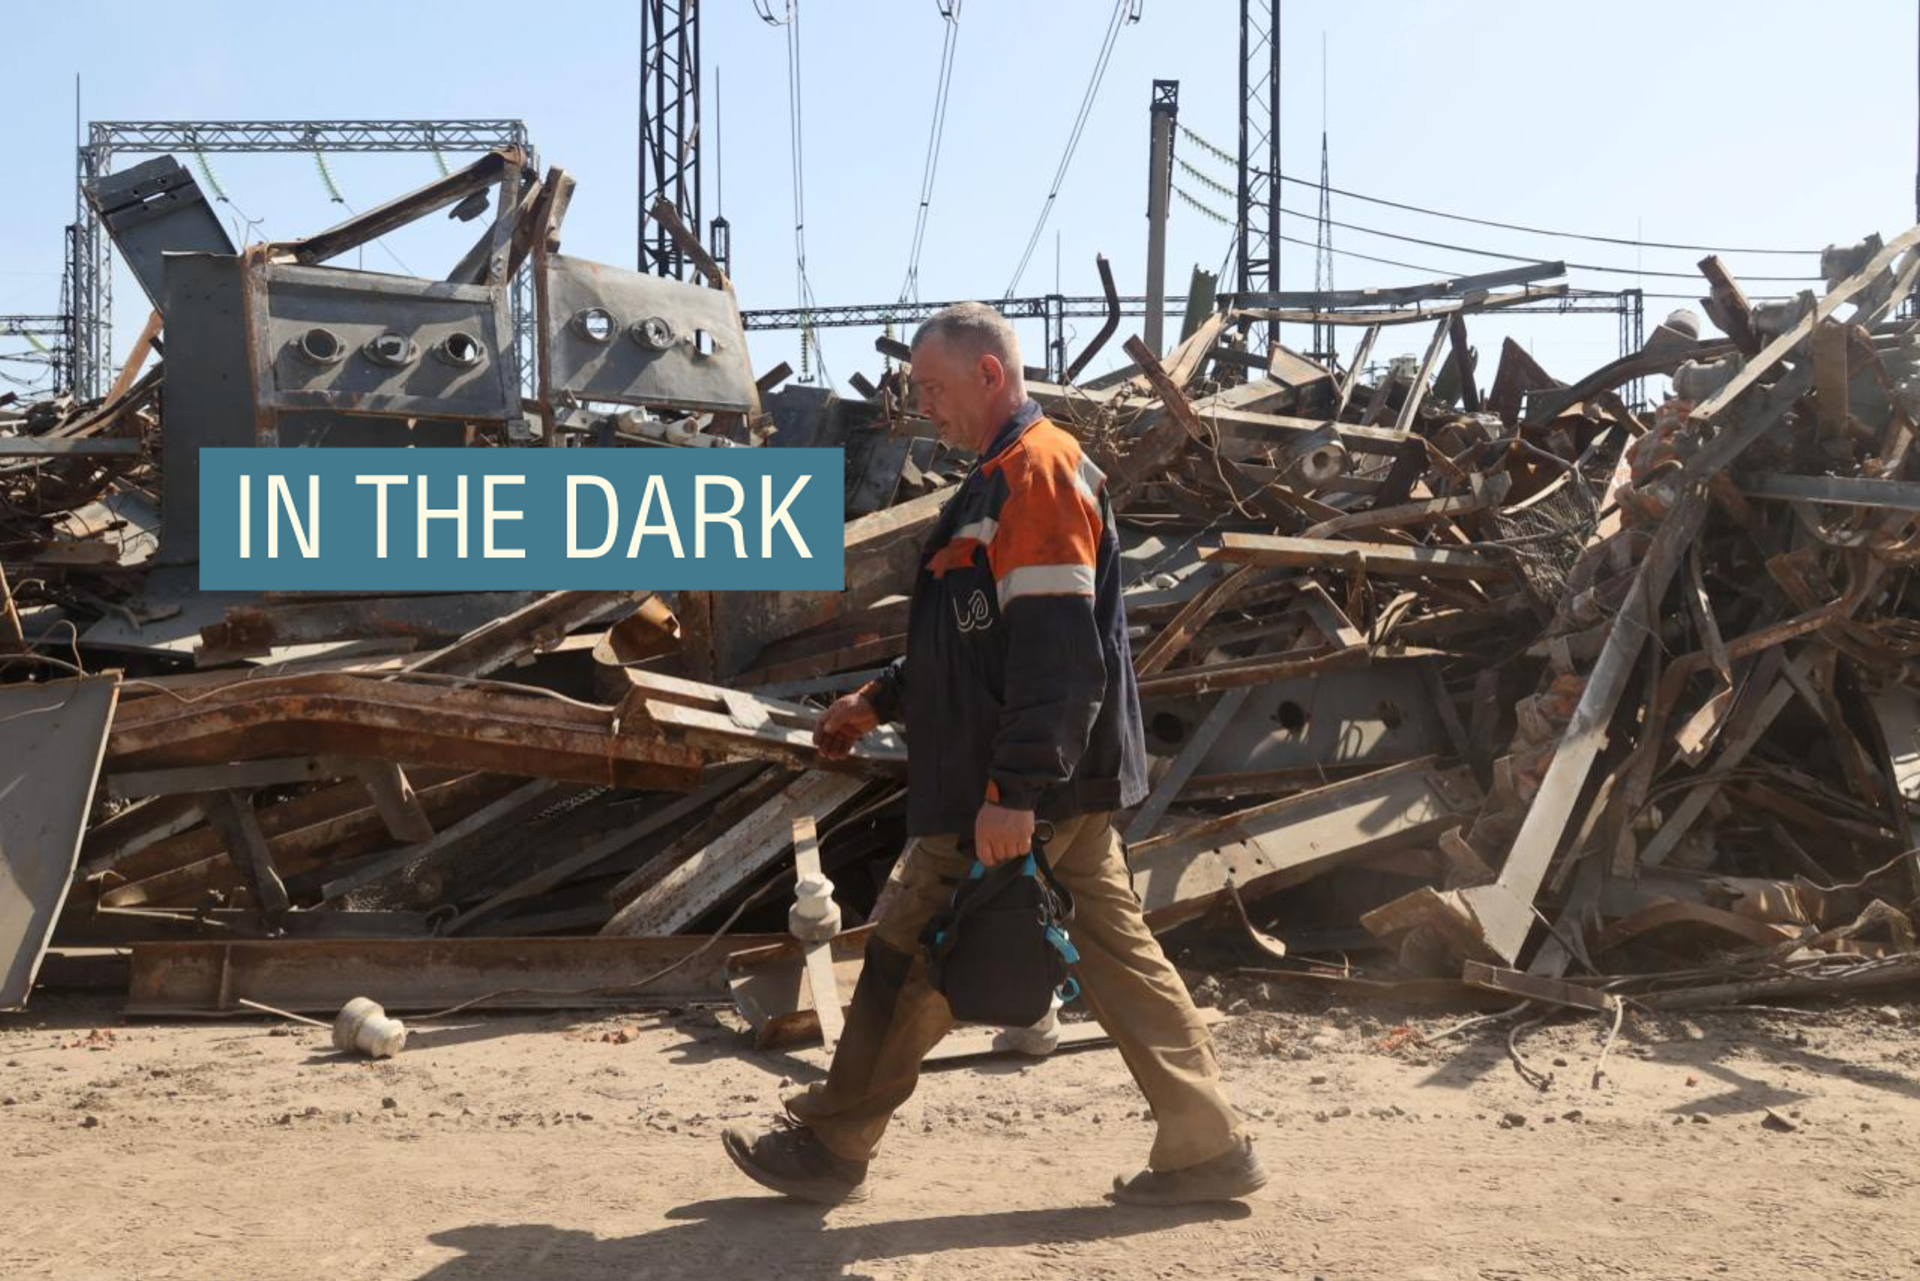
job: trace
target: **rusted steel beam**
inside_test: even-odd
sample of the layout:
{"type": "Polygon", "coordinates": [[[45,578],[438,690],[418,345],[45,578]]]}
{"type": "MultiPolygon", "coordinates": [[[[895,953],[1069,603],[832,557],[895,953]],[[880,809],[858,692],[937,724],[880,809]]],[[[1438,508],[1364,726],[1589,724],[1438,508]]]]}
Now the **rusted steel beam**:
{"type": "Polygon", "coordinates": [[[700,790],[657,805],[636,823],[614,830],[583,849],[544,866],[496,892],[483,901],[442,924],[437,932],[445,936],[467,932],[506,907],[544,893],[615,855],[632,850],[643,840],[673,827],[684,828],[751,783],[766,767],[752,762],[714,768],[700,790]]]}
{"type": "Polygon", "coordinates": [[[210,821],[221,834],[232,860],[243,876],[262,920],[268,922],[287,910],[290,904],[286,888],[273,864],[270,851],[256,817],[250,795],[237,789],[208,794],[204,805],[210,821]]]}
{"type": "Polygon", "coordinates": [[[1429,385],[1442,346],[1446,340],[1451,320],[1443,319],[1436,324],[1421,362],[1398,411],[1394,425],[1395,430],[1403,433],[1410,430],[1428,393],[1429,385]]]}
{"type": "MultiPolygon", "coordinates": [[[[390,838],[376,808],[366,803],[362,786],[355,781],[327,788],[270,806],[256,814],[276,867],[287,877],[298,878],[321,867],[372,852],[388,843],[390,838]]],[[[100,891],[101,906],[196,905],[211,891],[229,889],[240,883],[218,831],[207,825],[142,850],[112,870],[124,879],[100,891]]],[[[504,793],[513,783],[503,776],[473,773],[424,786],[418,795],[427,813],[438,822],[449,822],[504,793]]]]}
{"type": "Polygon", "coordinates": [[[1712,320],[1731,338],[1736,348],[1751,357],[1761,351],[1762,341],[1754,329],[1751,307],[1739,284],[1725,264],[1717,255],[1709,255],[1696,264],[1710,285],[1711,297],[1704,302],[1712,320]]]}
{"type": "Polygon", "coordinates": [[[567,794],[563,785],[537,778],[441,830],[420,843],[408,845],[348,870],[321,885],[320,902],[331,902],[353,892],[384,881],[401,879],[402,874],[422,875],[473,847],[474,843],[497,835],[506,829],[529,818],[567,794]]]}
{"type": "Polygon", "coordinates": [[[1222,901],[1230,883],[1249,898],[1302,882],[1337,864],[1434,837],[1442,827],[1462,821],[1481,805],[1481,792],[1466,769],[1438,769],[1429,757],[1212,819],[1130,849],[1134,886],[1150,925],[1157,931],[1203,915],[1222,901]]]}
{"type": "Polygon", "coordinates": [[[691,261],[711,288],[731,292],[731,282],[694,232],[687,227],[672,203],[663,197],[657,200],[648,214],[666,230],[678,249],[691,261]]]}
{"type": "Polygon", "coordinates": [[[739,885],[765,868],[792,845],[794,820],[802,816],[825,820],[846,806],[863,788],[863,780],[810,771],[709,844],[700,849],[619,910],[601,932],[608,936],[668,934],[685,929],[739,885]]]}
{"type": "Polygon", "coordinates": [[[1316,323],[1343,326],[1381,326],[1420,323],[1462,314],[1477,314],[1565,296],[1571,291],[1566,284],[1554,284],[1490,295],[1479,301],[1442,302],[1409,308],[1320,311],[1304,309],[1247,309],[1234,312],[1234,317],[1250,320],[1272,320],[1290,323],[1311,324],[1316,323]]]}
{"type": "Polygon", "coordinates": [[[625,591],[562,591],[545,594],[511,613],[470,630],[445,647],[407,663],[406,671],[469,676],[484,676],[524,656],[555,645],[570,632],[625,602],[638,604],[652,593],[642,590],[625,591]]]}
{"type": "Polygon", "coordinates": [[[1299,649],[1166,672],[1139,680],[1138,691],[1141,699],[1188,696],[1251,685],[1266,684],[1297,677],[1349,670],[1367,665],[1371,658],[1366,647],[1338,647],[1331,645],[1314,645],[1299,649]]]}
{"type": "Polygon", "coordinates": [[[204,649],[235,654],[262,654],[277,646],[359,639],[399,639],[434,642],[463,637],[541,601],[540,592],[482,592],[447,595],[384,597],[305,603],[277,603],[230,608],[221,622],[200,629],[204,649]]]}
{"type": "Polygon", "coordinates": [[[1143,679],[1165,670],[1217,613],[1233,602],[1260,574],[1258,567],[1244,566],[1233,570],[1203,588],[1179,609],[1177,615],[1135,654],[1135,677],[1143,679]]]}
{"type": "Polygon", "coordinates": [[[1529,393],[1560,388],[1562,384],[1545,371],[1527,350],[1510,337],[1503,339],[1501,358],[1486,400],[1488,410],[1499,416],[1506,425],[1511,426],[1517,422],[1523,402],[1529,393]]]}
{"type": "Polygon", "coordinates": [[[214,763],[311,752],[331,753],[410,764],[422,763],[568,781],[659,790],[689,790],[696,785],[703,756],[691,747],[668,743],[657,734],[617,725],[615,708],[491,688],[457,688],[330,673],[266,680],[225,688],[189,705],[162,698],[142,700],[116,721],[107,760],[115,769],[214,763]]]}
{"type": "Polygon", "coordinates": [[[369,210],[314,236],[273,246],[275,254],[289,254],[298,263],[320,264],[504,180],[510,171],[521,169],[527,160],[519,147],[506,147],[492,151],[469,166],[407,194],[369,210]]]}
{"type": "Polygon", "coordinates": [[[126,1013],[138,1015],[252,1015],[241,998],[297,1012],[332,1014],[351,997],[373,993],[390,1012],[435,1010],[497,993],[486,1005],[494,1009],[640,1008],[729,1000],[725,962],[731,951],[780,943],[785,935],[742,935],[714,948],[706,937],[622,938],[299,939],[139,945],[134,950],[126,1013]],[[676,961],[677,969],[651,982],[645,981],[676,961]]]}
{"type": "Polygon", "coordinates": [[[433,825],[407,775],[398,765],[385,761],[366,761],[355,764],[354,773],[362,783],[390,833],[396,840],[419,842],[429,840],[434,834],[433,825]]]}
{"type": "Polygon", "coordinates": [[[1473,352],[1469,345],[1465,324],[1462,316],[1457,313],[1449,319],[1449,334],[1452,356],[1459,374],[1461,389],[1461,408],[1468,413],[1480,412],[1481,402],[1476,381],[1476,364],[1473,352]]]}
{"type": "Polygon", "coordinates": [[[204,817],[194,795],[178,795],[153,798],[128,805],[112,816],[89,827],[82,846],[82,861],[79,874],[82,878],[94,876],[114,868],[123,861],[158,843],[185,832],[201,823],[204,817]]]}
{"type": "Polygon", "coordinates": [[[1454,548],[1429,548],[1377,543],[1225,533],[1218,547],[1203,549],[1202,556],[1209,560],[1274,567],[1339,569],[1357,560],[1369,575],[1395,575],[1485,582],[1506,580],[1513,574],[1509,562],[1480,552],[1454,548]]]}
{"type": "Polygon", "coordinates": [[[745,692],[650,672],[630,671],[633,688],[620,707],[620,715],[630,722],[643,724],[675,743],[685,743],[715,757],[766,760],[797,769],[895,777],[905,773],[906,749],[897,732],[885,727],[868,736],[849,756],[835,761],[822,758],[813,743],[812,732],[818,713],[809,707],[745,692]]]}

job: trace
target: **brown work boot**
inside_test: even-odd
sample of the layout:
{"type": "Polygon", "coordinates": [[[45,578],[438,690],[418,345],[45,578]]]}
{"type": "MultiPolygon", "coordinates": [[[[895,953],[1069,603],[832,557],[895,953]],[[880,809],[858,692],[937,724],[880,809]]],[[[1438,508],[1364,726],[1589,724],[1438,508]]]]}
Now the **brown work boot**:
{"type": "Polygon", "coordinates": [[[846,1160],[830,1152],[811,1130],[780,1118],[777,1128],[757,1136],[740,1127],[728,1127],[723,1136],[723,1145],[728,1155],[745,1174],[764,1186],[794,1198],[818,1204],[831,1205],[863,1201],[869,1196],[865,1181],[867,1162],[846,1160]]]}
{"type": "Polygon", "coordinates": [[[1257,1155],[1253,1152],[1250,1138],[1243,1137],[1225,1154],[1189,1167],[1168,1171],[1143,1170],[1128,1180],[1116,1176],[1110,1199],[1125,1204],[1166,1206],[1229,1201],[1244,1198],[1266,1185],[1269,1177],[1257,1155]]]}

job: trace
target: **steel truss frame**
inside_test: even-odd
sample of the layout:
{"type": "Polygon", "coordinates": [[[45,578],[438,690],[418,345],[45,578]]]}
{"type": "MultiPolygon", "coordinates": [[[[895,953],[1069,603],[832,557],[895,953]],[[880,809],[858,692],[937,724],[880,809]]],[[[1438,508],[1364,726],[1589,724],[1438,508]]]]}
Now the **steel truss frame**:
{"type": "MultiPolygon", "coordinates": [[[[803,328],[877,328],[918,323],[954,301],[905,302],[893,301],[806,308],[768,308],[741,311],[746,330],[795,330],[803,328]]],[[[1060,379],[1066,366],[1065,321],[1070,318],[1104,318],[1108,311],[1104,296],[1047,294],[993,300],[993,305],[1010,320],[1041,320],[1045,327],[1046,367],[1051,378],[1060,379]]],[[[1644,296],[1639,289],[1617,291],[1570,291],[1562,296],[1502,309],[1501,314],[1616,314],[1619,319],[1620,353],[1623,357],[1639,350],[1644,342],[1644,296]]],[[[1122,316],[1144,317],[1148,301],[1143,294],[1119,297],[1122,316]]],[[[1186,297],[1168,297],[1163,301],[1166,315],[1177,317],[1185,313],[1186,297]]],[[[1627,387],[1627,402],[1637,406],[1644,398],[1644,380],[1637,379],[1627,387]]]]}
{"type": "MultiPolygon", "coordinates": [[[[115,159],[134,155],[224,153],[266,154],[483,152],[510,145],[524,149],[530,167],[537,168],[537,156],[529,143],[525,122],[516,119],[99,121],[90,123],[87,141],[76,150],[75,222],[70,228],[64,285],[69,325],[65,341],[70,355],[71,389],[82,399],[104,395],[112,375],[112,243],[85,196],[86,187],[113,168],[115,159]]],[[[524,271],[513,282],[511,305],[523,388],[533,365],[525,357],[532,340],[532,304],[530,284],[524,271]]]]}

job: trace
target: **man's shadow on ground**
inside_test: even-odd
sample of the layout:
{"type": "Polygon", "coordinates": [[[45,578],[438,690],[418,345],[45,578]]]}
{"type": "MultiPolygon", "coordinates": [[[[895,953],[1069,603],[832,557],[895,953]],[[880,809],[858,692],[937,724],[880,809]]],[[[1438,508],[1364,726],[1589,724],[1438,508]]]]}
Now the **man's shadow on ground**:
{"type": "Polygon", "coordinates": [[[602,1238],[591,1232],[533,1224],[478,1224],[432,1234],[431,1242],[465,1252],[423,1275],[433,1281],[468,1281],[473,1278],[525,1278],[531,1281],[608,1277],[860,1276],[859,1263],[970,1249],[1017,1249],[1105,1241],[1205,1222],[1243,1220],[1253,1213],[1247,1204],[1235,1203],[1162,1209],[1100,1205],[939,1215],[878,1222],[830,1223],[827,1210],[773,1196],[742,1196],[696,1202],[668,1211],[667,1218],[684,1222],[634,1236],[602,1238]]]}

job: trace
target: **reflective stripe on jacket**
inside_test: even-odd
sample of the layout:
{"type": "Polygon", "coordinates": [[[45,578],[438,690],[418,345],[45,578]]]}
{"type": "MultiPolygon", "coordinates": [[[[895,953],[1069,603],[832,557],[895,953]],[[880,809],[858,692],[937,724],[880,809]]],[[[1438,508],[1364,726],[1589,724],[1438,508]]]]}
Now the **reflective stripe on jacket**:
{"type": "Polygon", "coordinates": [[[911,604],[905,657],[864,688],[884,720],[903,720],[909,744],[908,828],[912,834],[970,833],[981,802],[990,799],[1049,818],[1127,808],[1146,795],[1144,743],[1125,620],[1121,563],[1103,476],[1071,435],[1044,419],[1030,400],[1003,428],[942,513],[923,550],[911,604]]]}

